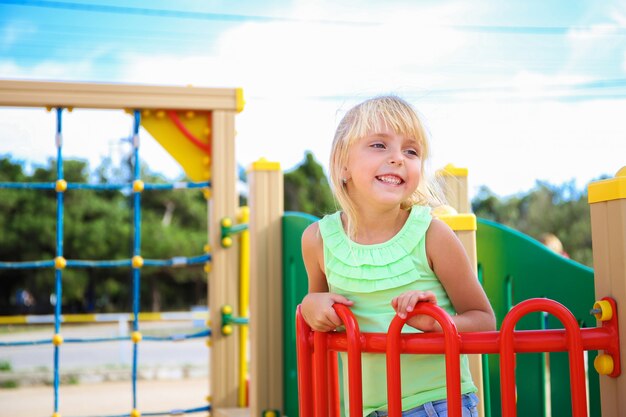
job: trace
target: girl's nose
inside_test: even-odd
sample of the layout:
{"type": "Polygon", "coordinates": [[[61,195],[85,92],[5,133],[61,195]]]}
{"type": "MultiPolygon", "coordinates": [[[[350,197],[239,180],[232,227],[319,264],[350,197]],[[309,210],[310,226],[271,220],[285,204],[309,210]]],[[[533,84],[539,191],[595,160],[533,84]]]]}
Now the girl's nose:
{"type": "Polygon", "coordinates": [[[392,155],[389,161],[390,164],[393,165],[400,165],[403,163],[403,159],[402,155],[398,155],[394,154],[395,155],[392,155]]]}

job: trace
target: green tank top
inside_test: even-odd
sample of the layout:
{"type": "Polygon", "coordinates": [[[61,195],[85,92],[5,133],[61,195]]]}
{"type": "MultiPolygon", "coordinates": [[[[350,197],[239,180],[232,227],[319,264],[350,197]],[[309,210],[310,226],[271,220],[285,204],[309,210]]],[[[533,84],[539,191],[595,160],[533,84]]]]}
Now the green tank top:
{"type": "MultiPolygon", "coordinates": [[[[455,313],[446,292],[429,265],[425,248],[426,233],[431,221],[430,207],[413,206],[405,224],[395,236],[383,243],[368,245],[359,244],[351,240],[345,233],[339,212],[326,216],[318,222],[323,244],[325,272],[330,291],[344,296],[355,302],[351,308],[362,332],[386,332],[395,312],[391,305],[392,298],[408,290],[432,291],[436,295],[439,305],[451,315],[455,313]]],[[[401,355],[402,385],[402,409],[407,410],[428,402],[446,398],[445,355],[401,355]]],[[[364,353],[362,359],[364,417],[376,410],[387,409],[387,392],[385,355],[364,353]]],[[[461,393],[477,391],[470,374],[467,356],[461,355],[461,393]]],[[[348,393],[347,366],[343,366],[343,392],[348,393]]],[[[405,325],[402,333],[420,333],[418,329],[405,325]]],[[[344,395],[344,404],[348,415],[348,397],[344,395]]],[[[342,364],[347,364],[346,355],[341,353],[342,364]]]]}

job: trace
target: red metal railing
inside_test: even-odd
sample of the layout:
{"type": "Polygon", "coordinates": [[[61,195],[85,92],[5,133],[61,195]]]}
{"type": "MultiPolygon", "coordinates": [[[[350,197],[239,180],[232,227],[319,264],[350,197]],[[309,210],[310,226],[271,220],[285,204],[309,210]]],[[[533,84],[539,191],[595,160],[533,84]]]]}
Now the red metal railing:
{"type": "Polygon", "coordinates": [[[346,306],[339,304],[334,306],[345,327],[345,332],[313,332],[304,320],[298,307],[296,321],[297,335],[299,405],[300,417],[339,417],[339,391],[337,369],[337,351],[347,352],[349,388],[349,417],[363,417],[361,361],[361,352],[386,354],[387,363],[388,403],[388,413],[390,417],[401,417],[401,383],[400,354],[445,354],[449,417],[461,417],[460,368],[460,354],[489,353],[500,353],[502,417],[516,417],[515,382],[515,353],[568,351],[569,355],[571,390],[573,417],[587,417],[587,407],[583,354],[583,350],[603,350],[612,360],[613,367],[606,372],[611,377],[618,377],[621,371],[616,306],[614,300],[606,297],[603,301],[604,308],[611,309],[612,314],[601,314],[607,319],[602,322],[602,327],[581,329],[573,315],[560,303],[547,299],[532,299],[524,301],[512,308],[503,321],[500,331],[459,333],[452,319],[442,308],[429,303],[419,303],[405,320],[397,316],[392,320],[387,333],[361,333],[355,318],[346,306]],[[552,330],[514,331],[515,325],[526,314],[542,311],[552,314],[563,323],[565,329],[552,330]],[[407,319],[416,314],[426,314],[436,319],[443,329],[443,333],[400,334],[407,319]]]}

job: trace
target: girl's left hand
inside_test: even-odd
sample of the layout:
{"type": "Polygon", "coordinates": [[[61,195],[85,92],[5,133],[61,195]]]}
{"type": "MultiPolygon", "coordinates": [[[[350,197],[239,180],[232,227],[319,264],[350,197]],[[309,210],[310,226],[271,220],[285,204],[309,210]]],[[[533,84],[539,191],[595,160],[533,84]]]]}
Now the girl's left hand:
{"type": "MultiPolygon", "coordinates": [[[[420,291],[414,290],[412,291],[408,291],[398,296],[393,298],[391,304],[397,314],[401,318],[406,318],[407,314],[413,311],[415,305],[419,302],[429,302],[437,305],[437,300],[435,294],[430,291],[420,291]]],[[[430,316],[419,314],[408,319],[406,323],[415,328],[426,332],[435,331],[440,328],[435,319],[430,316]]]]}

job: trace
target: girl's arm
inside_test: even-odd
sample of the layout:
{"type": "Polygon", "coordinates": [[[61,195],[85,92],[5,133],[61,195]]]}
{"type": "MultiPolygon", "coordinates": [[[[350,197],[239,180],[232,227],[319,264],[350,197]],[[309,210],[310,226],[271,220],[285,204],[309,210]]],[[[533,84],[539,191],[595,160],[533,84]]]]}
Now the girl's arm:
{"type": "Polygon", "coordinates": [[[339,303],[351,306],[353,302],[338,294],[330,293],[323,267],[323,242],[319,232],[319,226],[317,222],[312,224],[303,232],[302,241],[302,254],[309,281],[309,293],[303,298],[302,305],[302,313],[305,320],[313,330],[322,332],[333,330],[343,323],[332,307],[334,303],[339,303]]]}
{"type": "Polygon", "coordinates": [[[457,314],[452,318],[460,332],[481,331],[491,331],[496,329],[495,315],[488,299],[476,276],[465,251],[459,239],[449,226],[439,219],[433,219],[426,235],[426,250],[430,265],[446,291],[457,314]]]}

